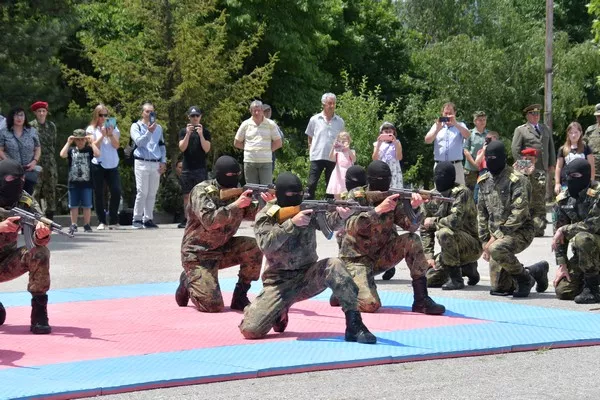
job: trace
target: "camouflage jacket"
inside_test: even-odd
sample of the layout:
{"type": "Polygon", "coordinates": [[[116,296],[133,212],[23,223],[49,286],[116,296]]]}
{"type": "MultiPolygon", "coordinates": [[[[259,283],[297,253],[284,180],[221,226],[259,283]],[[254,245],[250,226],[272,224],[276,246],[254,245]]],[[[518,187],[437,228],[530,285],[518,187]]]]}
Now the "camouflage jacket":
{"type": "MultiPolygon", "coordinates": [[[[257,243],[267,260],[269,268],[292,270],[298,270],[310,265],[318,260],[316,232],[319,228],[315,218],[311,219],[309,226],[299,227],[293,224],[291,218],[279,224],[278,213],[281,208],[273,201],[268,203],[257,215],[254,228],[257,243]]],[[[341,227],[342,221],[337,212],[327,212],[327,223],[335,229],[341,227]]]]}
{"type": "Polygon", "coordinates": [[[243,219],[252,220],[256,214],[258,205],[254,203],[247,208],[241,209],[232,204],[238,198],[233,198],[226,200],[220,200],[220,187],[215,180],[207,180],[195,186],[190,193],[188,208],[188,220],[182,241],[182,262],[196,262],[201,253],[203,260],[210,256],[210,251],[224,246],[236,233],[243,219]]]}
{"type": "Polygon", "coordinates": [[[54,123],[50,121],[46,121],[44,125],[40,125],[36,119],[29,124],[38,131],[41,149],[41,156],[39,165],[43,168],[52,168],[56,169],[56,151],[57,129],[54,123]]]}
{"type": "MultiPolygon", "coordinates": [[[[400,226],[402,229],[413,232],[417,230],[422,218],[422,214],[417,222],[413,225],[405,213],[403,202],[399,201],[394,211],[379,215],[374,211],[363,212],[350,216],[346,221],[344,229],[345,231],[341,238],[340,257],[355,257],[368,256],[374,259],[378,258],[378,254],[384,246],[388,244],[391,239],[398,236],[396,229],[396,225],[400,226]]],[[[364,198],[364,188],[356,188],[348,194],[349,199],[354,199],[363,204],[372,206],[375,204],[368,204],[364,198]]]]}
{"type": "Polygon", "coordinates": [[[567,253],[568,243],[578,232],[588,232],[593,234],[600,235],[600,183],[593,180],[587,191],[580,193],[578,198],[569,197],[568,189],[563,191],[557,196],[554,210],[556,222],[555,226],[555,230],[564,226],[565,243],[559,245],[556,251],[556,261],[558,265],[567,264],[567,253]]]}
{"type": "Polygon", "coordinates": [[[426,258],[433,260],[435,240],[435,232],[442,228],[447,228],[453,231],[463,231],[479,241],[477,229],[477,210],[471,190],[467,187],[463,185],[454,185],[456,186],[440,195],[456,198],[453,203],[434,201],[424,203],[421,207],[423,218],[434,218],[434,223],[428,230],[421,224],[420,229],[420,233],[426,258]]]}
{"type": "Polygon", "coordinates": [[[593,154],[595,159],[596,177],[600,177],[600,124],[594,124],[587,128],[583,137],[584,142],[588,145],[593,154]]]}
{"type": "MultiPolygon", "coordinates": [[[[7,233],[0,233],[0,260],[4,260],[5,257],[16,249],[19,231],[15,232],[7,233]]],[[[40,207],[33,197],[23,190],[22,196],[16,206],[17,207],[30,212],[36,212],[42,214],[40,207]]],[[[46,246],[50,240],[50,236],[40,241],[34,234],[33,241],[36,246],[46,246]]],[[[3,221],[5,218],[0,217],[0,221],[3,221]]]]}
{"type": "Polygon", "coordinates": [[[481,242],[487,242],[492,234],[498,240],[506,235],[510,235],[519,229],[525,228],[534,230],[530,208],[531,196],[531,186],[529,178],[515,171],[508,165],[496,178],[488,172],[481,176],[478,181],[480,187],[478,203],[478,232],[481,242]]]}

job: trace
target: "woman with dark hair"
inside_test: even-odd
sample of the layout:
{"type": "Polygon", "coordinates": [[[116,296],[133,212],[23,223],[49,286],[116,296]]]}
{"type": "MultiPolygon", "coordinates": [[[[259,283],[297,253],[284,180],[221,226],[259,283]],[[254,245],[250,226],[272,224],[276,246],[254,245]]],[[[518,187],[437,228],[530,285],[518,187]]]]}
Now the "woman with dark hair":
{"type": "Polygon", "coordinates": [[[29,125],[24,108],[20,107],[15,107],[10,112],[6,119],[7,128],[0,132],[0,159],[10,158],[20,163],[23,167],[25,171],[25,182],[24,189],[27,193],[32,194],[41,168],[38,165],[41,154],[41,147],[37,131],[29,125]]]}

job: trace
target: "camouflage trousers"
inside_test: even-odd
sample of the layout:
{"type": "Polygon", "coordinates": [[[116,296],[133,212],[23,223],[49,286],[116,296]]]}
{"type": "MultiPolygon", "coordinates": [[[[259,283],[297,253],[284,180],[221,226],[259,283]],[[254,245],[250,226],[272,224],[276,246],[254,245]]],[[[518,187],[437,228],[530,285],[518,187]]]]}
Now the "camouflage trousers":
{"type": "Polygon", "coordinates": [[[526,249],[531,243],[534,237],[534,233],[530,226],[518,230],[511,235],[507,235],[502,238],[495,241],[490,248],[490,258],[489,265],[490,271],[491,291],[510,292],[514,291],[516,287],[513,276],[523,272],[523,264],[519,262],[516,255],[526,249]]]}
{"type": "Polygon", "coordinates": [[[298,270],[288,270],[267,268],[262,274],[263,288],[261,292],[244,311],[244,318],[239,326],[241,332],[247,339],[255,339],[264,337],[283,313],[286,313],[293,304],[313,297],[324,291],[328,286],[338,299],[344,312],[357,310],[357,298],[358,288],[345,268],[343,262],[338,258],[328,258],[305,266],[298,270]]]}
{"type": "Polygon", "coordinates": [[[56,196],[57,180],[56,165],[53,166],[49,165],[48,167],[44,167],[40,174],[33,194],[38,203],[42,206],[41,199],[44,199],[45,203],[45,211],[49,211],[53,212],[56,211],[56,196]]]}
{"type": "Polygon", "coordinates": [[[584,274],[596,274],[600,273],[600,236],[586,232],[579,232],[571,241],[574,256],[567,261],[567,267],[571,280],[567,282],[566,278],[561,279],[555,289],[556,294],[559,299],[566,300],[573,300],[573,298],[582,292],[584,284],[584,274]]]}
{"type": "Polygon", "coordinates": [[[29,250],[25,247],[20,247],[2,255],[2,259],[0,262],[0,282],[6,282],[18,278],[29,271],[29,280],[27,290],[34,295],[42,295],[47,293],[50,287],[50,277],[49,268],[50,252],[46,246],[36,246],[29,250]]]}
{"type": "Polygon", "coordinates": [[[532,189],[532,194],[530,207],[532,212],[534,228],[534,234],[537,238],[543,236],[547,224],[546,215],[546,205],[545,201],[546,185],[546,178],[545,173],[537,171],[533,173],[539,176],[537,179],[531,179],[532,189]]]}
{"type": "Polygon", "coordinates": [[[342,257],[347,269],[358,287],[358,309],[362,312],[376,312],[381,306],[381,302],[377,292],[374,276],[382,273],[393,267],[405,258],[409,269],[412,279],[415,280],[425,275],[428,265],[425,258],[421,241],[419,236],[413,233],[405,233],[398,236],[394,235],[387,244],[380,249],[379,256],[376,260],[368,256],[352,258],[346,257],[342,257]]]}
{"type": "Polygon", "coordinates": [[[254,238],[248,237],[234,237],[223,246],[209,252],[198,254],[199,263],[184,263],[183,267],[186,273],[190,298],[198,310],[204,312],[220,312],[225,308],[218,279],[218,270],[240,265],[239,277],[245,284],[259,279],[262,259],[262,253],[258,247],[254,238]]]}
{"type": "Polygon", "coordinates": [[[453,231],[447,228],[443,228],[436,231],[436,236],[441,248],[441,252],[436,257],[436,264],[442,268],[436,269],[430,268],[427,272],[427,280],[429,285],[439,285],[445,283],[449,277],[447,270],[443,267],[450,268],[456,268],[469,263],[476,262],[480,257],[482,253],[482,245],[478,239],[463,231],[453,231]]]}

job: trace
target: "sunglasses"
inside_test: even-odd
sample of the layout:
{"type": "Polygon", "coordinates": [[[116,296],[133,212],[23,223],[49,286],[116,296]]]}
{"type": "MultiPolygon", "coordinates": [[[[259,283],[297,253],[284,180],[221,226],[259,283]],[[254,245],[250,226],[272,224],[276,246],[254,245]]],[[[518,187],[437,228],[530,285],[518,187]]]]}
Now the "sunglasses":
{"type": "Polygon", "coordinates": [[[109,114],[100,114],[97,116],[102,117],[108,117],[109,114]]]}

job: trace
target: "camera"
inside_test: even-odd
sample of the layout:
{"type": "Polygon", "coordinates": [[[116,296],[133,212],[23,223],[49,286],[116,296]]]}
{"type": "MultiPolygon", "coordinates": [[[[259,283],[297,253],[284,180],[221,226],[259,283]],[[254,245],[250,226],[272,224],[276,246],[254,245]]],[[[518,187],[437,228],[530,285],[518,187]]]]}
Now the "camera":
{"type": "Polygon", "coordinates": [[[439,122],[444,123],[449,122],[450,120],[450,118],[445,116],[443,116],[439,118],[439,122]]]}
{"type": "Polygon", "coordinates": [[[486,145],[490,143],[492,138],[490,137],[486,137],[484,141],[486,145]]]}

